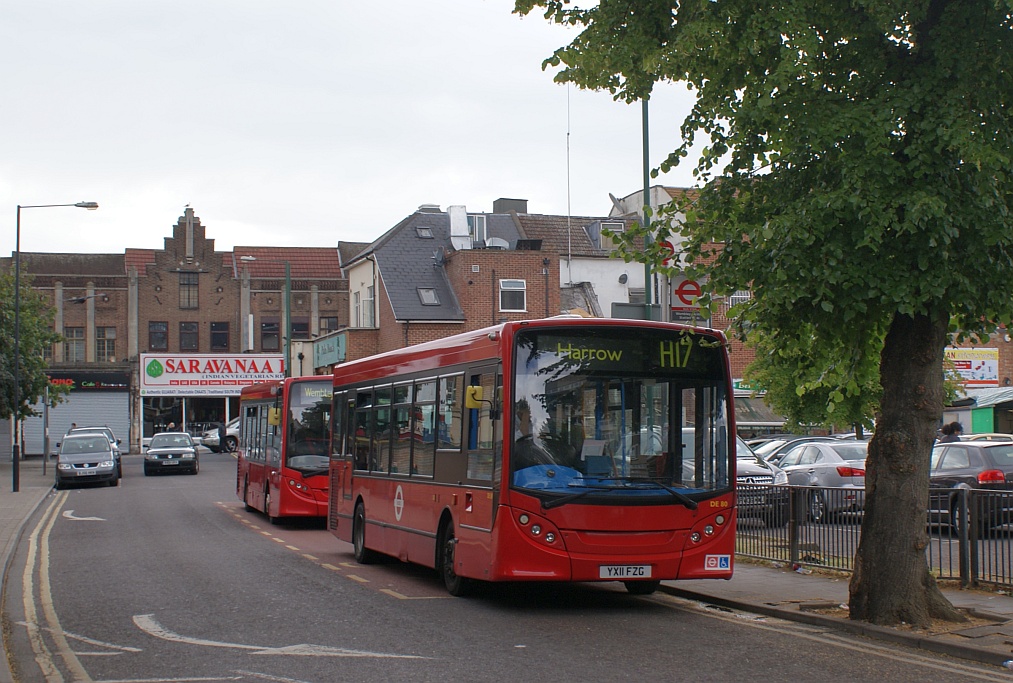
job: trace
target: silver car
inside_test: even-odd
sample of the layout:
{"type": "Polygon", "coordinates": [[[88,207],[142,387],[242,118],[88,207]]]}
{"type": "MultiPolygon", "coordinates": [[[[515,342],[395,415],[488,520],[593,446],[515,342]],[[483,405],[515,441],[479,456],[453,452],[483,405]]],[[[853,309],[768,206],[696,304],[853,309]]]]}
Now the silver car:
{"type": "Polygon", "coordinates": [[[799,443],[781,458],[778,464],[787,476],[788,484],[792,486],[814,487],[807,495],[808,516],[812,522],[826,522],[831,515],[862,512],[864,508],[865,480],[865,466],[869,441],[843,441],[823,442],[799,443]]]}
{"type": "Polygon", "coordinates": [[[56,466],[55,489],[61,489],[68,484],[91,483],[106,483],[110,486],[117,486],[119,482],[118,467],[109,441],[103,433],[66,435],[60,443],[56,466]]]}
{"type": "Polygon", "coordinates": [[[240,418],[236,417],[226,424],[226,435],[224,445],[220,443],[219,433],[217,427],[204,431],[200,438],[200,443],[208,448],[213,452],[235,452],[238,446],[239,424],[240,418]]]}
{"type": "Polygon", "coordinates": [[[93,434],[100,433],[104,435],[110,442],[114,458],[117,465],[117,474],[118,478],[122,478],[122,460],[120,446],[122,441],[117,438],[109,426],[86,426],[84,427],[75,427],[68,431],[68,434],[93,434]]]}

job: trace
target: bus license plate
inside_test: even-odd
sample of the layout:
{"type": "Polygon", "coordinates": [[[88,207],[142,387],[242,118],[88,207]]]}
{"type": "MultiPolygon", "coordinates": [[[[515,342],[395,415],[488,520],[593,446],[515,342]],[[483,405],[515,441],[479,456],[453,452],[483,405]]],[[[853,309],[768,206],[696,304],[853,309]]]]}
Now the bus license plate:
{"type": "Polygon", "coordinates": [[[650,565],[600,565],[599,570],[599,576],[603,579],[638,579],[651,578],[652,574],[650,565]]]}

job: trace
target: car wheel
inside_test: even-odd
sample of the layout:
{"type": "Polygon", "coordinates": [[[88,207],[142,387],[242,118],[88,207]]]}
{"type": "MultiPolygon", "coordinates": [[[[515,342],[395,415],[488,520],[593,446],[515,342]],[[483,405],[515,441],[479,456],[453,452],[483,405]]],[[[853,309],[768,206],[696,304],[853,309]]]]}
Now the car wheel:
{"type": "Polygon", "coordinates": [[[144,476],[150,476],[152,475],[152,471],[147,467],[145,467],[144,470],[144,476]]]}
{"type": "Polygon", "coordinates": [[[199,462],[199,460],[195,462],[194,466],[190,472],[191,475],[197,475],[199,472],[200,467],[199,462]]]}
{"type": "Polygon", "coordinates": [[[219,446],[207,446],[207,447],[211,452],[215,453],[219,453],[221,450],[219,446]]]}
{"type": "Polygon", "coordinates": [[[63,483],[57,480],[54,484],[54,488],[57,490],[63,490],[63,483]]]}
{"type": "Polygon", "coordinates": [[[238,440],[234,436],[226,437],[225,444],[225,450],[230,453],[235,452],[238,446],[238,440]]]}
{"type": "Polygon", "coordinates": [[[117,487],[119,484],[119,478],[115,477],[109,481],[108,482],[108,486],[113,487],[117,487]]]}

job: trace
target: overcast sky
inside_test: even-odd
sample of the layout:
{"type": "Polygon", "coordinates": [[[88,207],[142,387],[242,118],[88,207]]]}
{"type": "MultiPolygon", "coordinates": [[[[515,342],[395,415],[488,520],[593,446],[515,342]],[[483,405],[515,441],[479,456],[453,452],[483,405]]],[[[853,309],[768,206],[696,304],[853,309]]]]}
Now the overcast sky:
{"type": "MultiPolygon", "coordinates": [[[[609,93],[580,91],[553,83],[551,71],[541,71],[541,61],[576,35],[535,15],[521,18],[511,13],[512,0],[286,0],[35,0],[6,3],[0,17],[0,211],[1,254],[14,251],[16,206],[97,201],[102,208],[91,213],[77,208],[22,209],[22,251],[119,253],[126,248],[159,248],[188,203],[222,251],[237,245],[334,246],[339,240],[372,241],[422,204],[462,204],[475,211],[489,211],[498,197],[528,199],[530,213],[606,215],[611,207],[608,193],[623,196],[642,188],[641,106],[614,102],[609,93]]],[[[691,104],[682,86],[662,85],[651,100],[651,162],[655,167],[678,142],[678,126],[691,104]]],[[[680,169],[657,181],[682,187],[693,184],[689,170],[680,169]]]]}

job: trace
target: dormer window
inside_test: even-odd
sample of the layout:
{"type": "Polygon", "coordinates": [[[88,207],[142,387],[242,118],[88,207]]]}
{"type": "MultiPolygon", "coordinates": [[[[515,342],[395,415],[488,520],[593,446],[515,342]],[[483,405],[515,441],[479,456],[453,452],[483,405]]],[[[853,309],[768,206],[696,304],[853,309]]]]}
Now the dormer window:
{"type": "Polygon", "coordinates": [[[429,227],[416,226],[416,232],[418,237],[424,239],[434,239],[432,229],[429,227]]]}
{"type": "Polygon", "coordinates": [[[481,243],[484,245],[487,239],[486,220],[486,215],[468,215],[467,220],[469,234],[474,244],[481,243]]]}

